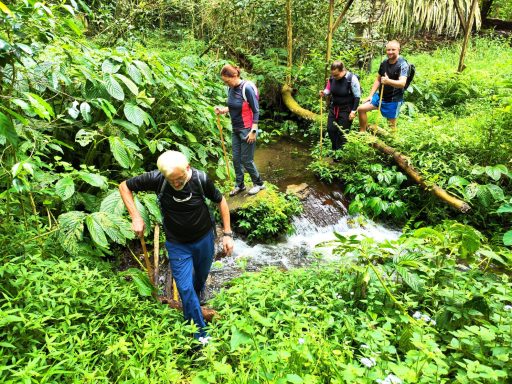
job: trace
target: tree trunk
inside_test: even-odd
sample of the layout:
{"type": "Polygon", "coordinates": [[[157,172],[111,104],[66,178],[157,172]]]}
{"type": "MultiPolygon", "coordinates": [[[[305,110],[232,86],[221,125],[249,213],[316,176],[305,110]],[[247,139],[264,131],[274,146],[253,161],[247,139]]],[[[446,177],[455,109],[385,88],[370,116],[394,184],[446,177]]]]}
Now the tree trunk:
{"type": "Polygon", "coordinates": [[[491,9],[493,2],[493,0],[483,0],[482,3],[481,12],[482,20],[484,21],[487,19],[491,9]]]}
{"type": "Polygon", "coordinates": [[[458,69],[458,72],[462,72],[465,68],[464,61],[467,46],[472,28],[476,7],[478,4],[478,0],[473,0],[470,10],[468,21],[465,28],[465,35],[463,44],[460,57],[458,69]]]}
{"type": "Polygon", "coordinates": [[[328,24],[327,42],[326,57],[325,66],[324,83],[326,82],[329,75],[329,66],[331,58],[332,41],[333,27],[333,20],[334,4],[334,0],[329,0],[328,24]]]}
{"type": "Polygon", "coordinates": [[[319,121],[320,116],[312,112],[301,107],[294,99],[292,95],[292,88],[288,85],[284,84],[282,88],[281,92],[284,103],[290,111],[299,116],[303,118],[308,120],[319,121]]]}
{"type": "Polygon", "coordinates": [[[292,7],[292,0],[287,0],[286,3],[287,28],[287,65],[286,84],[291,87],[291,76],[293,61],[293,38],[292,19],[292,15],[291,11],[292,7]]]}
{"type": "MultiPolygon", "coordinates": [[[[332,34],[335,32],[340,25],[345,15],[348,11],[354,0],[348,0],[344,8],[340,14],[337,18],[332,28],[332,34]]],[[[329,35],[327,35],[326,37],[326,41],[328,39],[329,35]]]]}

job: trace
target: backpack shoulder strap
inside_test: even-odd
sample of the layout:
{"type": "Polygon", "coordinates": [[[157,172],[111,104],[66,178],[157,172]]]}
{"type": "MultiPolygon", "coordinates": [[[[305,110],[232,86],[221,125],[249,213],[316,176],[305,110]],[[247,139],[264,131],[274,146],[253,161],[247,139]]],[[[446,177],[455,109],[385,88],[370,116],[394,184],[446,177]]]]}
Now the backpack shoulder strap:
{"type": "Polygon", "coordinates": [[[353,73],[349,71],[347,71],[346,78],[348,83],[351,84],[353,77],[353,73]]]}
{"type": "Polygon", "coordinates": [[[159,201],[163,195],[168,183],[166,179],[165,180],[165,176],[159,192],[158,197],[159,201]]]}
{"type": "Polygon", "coordinates": [[[204,171],[198,170],[196,168],[196,172],[198,180],[201,193],[203,200],[206,200],[204,190],[206,183],[206,174],[204,171]]]}
{"type": "Polygon", "coordinates": [[[252,87],[257,98],[259,97],[258,91],[256,85],[252,82],[248,80],[242,80],[242,94],[244,101],[247,101],[246,90],[247,85],[249,85],[252,87]]]}

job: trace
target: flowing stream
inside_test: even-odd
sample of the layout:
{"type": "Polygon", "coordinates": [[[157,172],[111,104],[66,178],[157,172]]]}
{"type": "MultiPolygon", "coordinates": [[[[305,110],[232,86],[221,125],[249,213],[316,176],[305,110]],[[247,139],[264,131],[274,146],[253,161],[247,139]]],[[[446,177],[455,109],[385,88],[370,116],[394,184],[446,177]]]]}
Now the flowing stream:
{"type": "Polygon", "coordinates": [[[240,239],[236,239],[233,255],[214,262],[207,284],[207,297],[211,297],[227,282],[247,271],[257,271],[269,266],[274,266],[283,270],[305,266],[319,260],[335,260],[331,247],[315,247],[319,244],[335,239],[334,232],[349,236],[356,235],[371,237],[378,241],[398,238],[401,232],[362,218],[348,216],[340,186],[334,185],[326,185],[318,181],[305,167],[310,161],[307,150],[298,144],[283,140],[256,151],[255,161],[264,179],[274,183],[284,192],[289,184],[308,183],[307,196],[303,201],[303,213],[292,220],[296,232],[275,244],[267,245],[262,244],[250,245],[240,239]]]}

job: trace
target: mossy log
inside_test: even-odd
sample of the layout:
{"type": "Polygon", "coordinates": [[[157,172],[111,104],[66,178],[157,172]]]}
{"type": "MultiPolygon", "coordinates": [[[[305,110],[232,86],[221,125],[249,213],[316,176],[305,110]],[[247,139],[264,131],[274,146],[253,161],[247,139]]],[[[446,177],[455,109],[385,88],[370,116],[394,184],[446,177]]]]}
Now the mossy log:
{"type": "Polygon", "coordinates": [[[292,95],[292,88],[288,85],[284,84],[281,90],[282,97],[285,104],[290,111],[295,114],[303,118],[308,120],[319,121],[320,117],[319,115],[303,108],[295,101],[292,95]]]}
{"type": "Polygon", "coordinates": [[[377,139],[372,144],[372,146],[381,152],[392,157],[397,164],[407,175],[424,189],[430,192],[440,199],[461,212],[464,213],[468,212],[471,208],[467,203],[450,194],[440,187],[436,185],[428,185],[425,181],[409,162],[405,156],[391,147],[377,139]]]}
{"type": "MultiPolygon", "coordinates": [[[[391,147],[376,139],[372,144],[372,146],[381,152],[392,157],[400,168],[405,171],[405,173],[425,190],[429,191],[437,197],[458,210],[463,213],[468,212],[471,208],[467,203],[450,194],[440,187],[436,185],[428,185],[421,176],[408,161],[406,157],[391,147]]],[[[283,85],[282,90],[282,96],[285,104],[289,109],[292,112],[308,120],[319,121],[320,117],[319,115],[303,108],[295,101],[291,94],[292,88],[288,85],[283,85]]]]}

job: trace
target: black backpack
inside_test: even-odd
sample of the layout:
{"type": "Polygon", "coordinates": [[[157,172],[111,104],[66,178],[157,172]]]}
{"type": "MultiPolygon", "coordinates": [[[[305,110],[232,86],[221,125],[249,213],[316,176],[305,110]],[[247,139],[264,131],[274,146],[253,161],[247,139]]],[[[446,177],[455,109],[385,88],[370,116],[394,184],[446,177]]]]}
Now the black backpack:
{"type": "MultiPolygon", "coordinates": [[[[351,84],[354,76],[358,79],[359,83],[359,87],[361,96],[363,95],[363,88],[362,90],[360,79],[358,75],[349,71],[347,71],[346,79],[349,86],[349,88],[348,88],[351,95],[353,95],[351,84]]],[[[332,84],[333,77],[332,76],[329,78],[329,82],[332,84]]]]}
{"type": "Polygon", "coordinates": [[[407,60],[403,59],[409,66],[406,83],[404,89],[404,91],[407,90],[407,89],[413,80],[416,73],[415,65],[411,63],[408,63],[407,60]]]}

